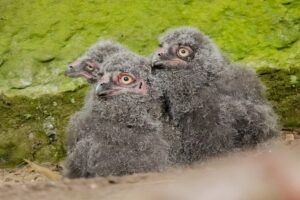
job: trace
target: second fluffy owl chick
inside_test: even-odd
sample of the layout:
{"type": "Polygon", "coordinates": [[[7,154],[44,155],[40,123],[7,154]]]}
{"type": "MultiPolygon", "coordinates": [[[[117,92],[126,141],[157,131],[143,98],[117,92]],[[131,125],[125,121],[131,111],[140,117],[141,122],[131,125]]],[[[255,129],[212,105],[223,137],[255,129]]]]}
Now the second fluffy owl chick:
{"type": "Polygon", "coordinates": [[[160,48],[153,56],[152,60],[155,76],[158,77],[156,84],[162,88],[166,99],[166,110],[170,117],[172,123],[179,127],[182,132],[182,138],[184,149],[184,155],[186,162],[190,162],[200,160],[239,148],[252,146],[267,139],[274,137],[278,134],[277,119],[272,109],[262,96],[262,87],[260,83],[253,73],[244,69],[233,67],[229,61],[224,58],[218,49],[210,39],[195,28],[187,27],[181,27],[168,31],[160,37],[160,48]]]}
{"type": "Polygon", "coordinates": [[[80,57],[70,64],[65,72],[65,75],[71,77],[83,77],[90,83],[95,83],[100,76],[101,78],[101,66],[104,61],[116,53],[128,51],[128,49],[117,43],[109,40],[101,40],[93,45],[80,57]]]}
{"type": "MultiPolygon", "coordinates": [[[[120,53],[113,56],[103,64],[103,76],[95,85],[94,92],[95,98],[91,101],[90,108],[86,109],[86,113],[82,113],[83,117],[80,126],[77,130],[85,131],[87,136],[83,138],[68,152],[66,164],[66,176],[71,178],[78,177],[88,177],[131,174],[140,172],[159,171],[163,169],[169,165],[169,146],[162,136],[163,124],[158,120],[161,116],[161,106],[157,104],[159,96],[157,96],[148,83],[149,67],[147,60],[134,54],[128,53],[120,53]]],[[[73,126],[78,126],[78,124],[73,124],[73,126]]]]}
{"type": "MultiPolygon", "coordinates": [[[[100,40],[89,48],[87,50],[83,55],[70,64],[65,72],[65,75],[71,77],[82,77],[86,79],[90,84],[95,84],[98,79],[103,75],[101,71],[103,62],[108,59],[115,54],[121,52],[126,52],[130,50],[117,43],[110,40],[100,40]]],[[[69,125],[67,130],[69,137],[67,145],[68,149],[72,148],[75,142],[76,142],[85,135],[85,131],[80,134],[73,135],[72,132],[80,132],[80,130],[75,130],[76,126],[72,126],[72,124],[78,124],[82,123],[82,118],[85,112],[80,111],[71,116],[69,125]]],[[[87,96],[85,100],[85,104],[82,110],[84,110],[89,104],[93,97],[94,96],[90,94],[94,92],[92,90],[87,96]]]]}

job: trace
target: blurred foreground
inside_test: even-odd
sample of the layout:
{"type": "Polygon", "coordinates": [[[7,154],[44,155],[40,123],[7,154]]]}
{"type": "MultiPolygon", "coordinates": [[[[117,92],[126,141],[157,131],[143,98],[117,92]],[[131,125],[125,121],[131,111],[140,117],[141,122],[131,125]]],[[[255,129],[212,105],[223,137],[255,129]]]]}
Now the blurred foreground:
{"type": "MultiPolygon", "coordinates": [[[[223,158],[218,158],[214,160],[184,168],[171,169],[166,172],[142,174],[122,177],[113,177],[89,179],[82,179],[72,180],[64,179],[60,181],[51,181],[44,176],[37,173],[31,168],[27,166],[17,170],[6,171],[0,171],[0,200],[29,199],[61,199],[66,200],[70,199],[74,200],[85,199],[109,199],[136,200],[140,199],[179,200],[192,200],[196,199],[215,200],[223,199],[228,200],[300,200],[300,175],[299,171],[300,167],[300,144],[299,140],[295,140],[291,134],[288,134],[285,141],[275,141],[271,144],[267,144],[253,151],[229,155],[223,158]]],[[[53,170],[58,170],[54,167],[45,166],[53,170]]]]}

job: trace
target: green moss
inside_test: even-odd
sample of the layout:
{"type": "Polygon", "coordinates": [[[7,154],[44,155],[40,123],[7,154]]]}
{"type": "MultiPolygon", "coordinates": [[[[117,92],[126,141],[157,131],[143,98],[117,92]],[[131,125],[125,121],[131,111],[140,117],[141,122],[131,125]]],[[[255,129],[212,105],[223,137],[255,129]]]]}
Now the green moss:
{"type": "Polygon", "coordinates": [[[32,99],[22,96],[12,98],[8,98],[2,95],[0,101],[1,122],[5,122],[0,124],[0,166],[8,166],[21,163],[24,158],[32,160],[57,162],[64,156],[65,128],[70,115],[81,107],[82,103],[87,87],[84,87],[75,92],[68,92],[57,95],[44,95],[37,99],[32,99]]]}
{"type": "Polygon", "coordinates": [[[267,97],[271,102],[274,106],[275,110],[279,115],[283,126],[288,127],[300,127],[300,82],[298,81],[300,78],[300,68],[292,67],[288,69],[259,68],[258,72],[260,77],[267,87],[267,91],[266,93],[267,97]]]}
{"type": "Polygon", "coordinates": [[[38,1],[34,0],[0,0],[0,92],[1,96],[0,107],[0,161],[3,165],[18,164],[24,157],[34,159],[56,161],[63,155],[63,130],[70,114],[80,107],[83,94],[84,81],[64,77],[63,73],[67,64],[79,56],[82,52],[99,38],[112,38],[126,45],[131,49],[143,55],[150,54],[157,46],[157,36],[168,28],[180,25],[191,25],[199,28],[213,39],[228,57],[243,64],[257,69],[262,79],[268,88],[267,95],[280,115],[283,126],[299,126],[299,82],[300,54],[300,2],[296,0],[278,0],[256,1],[242,0],[238,1],[226,0],[172,0],[168,1],[162,0],[151,1],[143,0],[117,0],[113,1],[103,0],[65,0],[61,1],[51,0],[38,1]],[[59,138],[55,141],[49,141],[54,131],[59,138]],[[70,98],[75,98],[77,103],[73,104],[69,103],[70,98]],[[53,129],[51,123],[55,125],[53,129]]]}
{"type": "Polygon", "coordinates": [[[1,25],[0,52],[0,59],[4,61],[0,69],[0,90],[9,96],[22,95],[38,97],[40,95],[57,93],[72,90],[81,84],[71,85],[62,80],[65,66],[77,57],[91,44],[99,38],[109,37],[117,40],[127,45],[132,49],[143,54],[149,54],[155,48],[157,35],[169,27],[180,25],[192,25],[198,27],[213,38],[224,51],[232,58],[256,67],[264,65],[270,65],[285,69],[291,64],[299,65],[299,48],[300,27],[299,20],[300,4],[298,0],[284,1],[280,0],[270,1],[249,1],[245,0],[239,1],[225,0],[203,1],[188,1],[172,0],[167,2],[163,0],[158,0],[154,2],[145,0],[119,0],[115,1],[95,0],[88,1],[74,0],[54,1],[50,0],[40,1],[30,0],[25,2],[21,0],[0,0],[0,21],[1,25]]]}

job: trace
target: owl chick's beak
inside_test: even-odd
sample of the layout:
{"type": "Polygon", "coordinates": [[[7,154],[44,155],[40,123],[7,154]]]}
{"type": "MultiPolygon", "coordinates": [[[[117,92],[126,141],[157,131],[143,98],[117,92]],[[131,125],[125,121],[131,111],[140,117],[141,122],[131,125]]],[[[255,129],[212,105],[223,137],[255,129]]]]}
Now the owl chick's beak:
{"type": "Polygon", "coordinates": [[[76,72],[72,65],[69,65],[67,69],[65,70],[64,75],[67,76],[73,77],[74,76],[76,72]]]}
{"type": "Polygon", "coordinates": [[[71,77],[74,78],[79,77],[83,77],[85,78],[92,83],[95,81],[92,79],[96,77],[93,77],[93,75],[83,71],[79,71],[75,66],[69,65],[66,71],[64,72],[65,76],[71,77]]]}
{"type": "Polygon", "coordinates": [[[96,94],[99,96],[103,96],[104,93],[103,92],[104,90],[101,84],[97,84],[96,89],[96,94]]]}
{"type": "Polygon", "coordinates": [[[96,92],[97,96],[101,97],[106,96],[112,94],[114,90],[111,88],[110,79],[109,75],[107,73],[105,76],[104,74],[97,84],[96,88],[96,92]]]}
{"type": "Polygon", "coordinates": [[[162,67],[164,63],[161,59],[160,57],[155,54],[152,56],[151,64],[153,68],[162,68],[162,67]]]}
{"type": "Polygon", "coordinates": [[[159,49],[154,53],[152,57],[151,62],[153,68],[163,68],[164,64],[165,60],[164,62],[164,57],[165,57],[167,52],[166,51],[164,48],[161,48],[159,49]]]}
{"type": "Polygon", "coordinates": [[[101,97],[109,95],[114,91],[110,90],[109,84],[105,83],[98,83],[96,87],[96,92],[97,96],[101,97]]]}
{"type": "Polygon", "coordinates": [[[78,65],[81,63],[77,60],[69,64],[67,68],[64,73],[66,77],[67,76],[72,77],[77,77],[81,76],[80,72],[78,70],[78,65]]]}

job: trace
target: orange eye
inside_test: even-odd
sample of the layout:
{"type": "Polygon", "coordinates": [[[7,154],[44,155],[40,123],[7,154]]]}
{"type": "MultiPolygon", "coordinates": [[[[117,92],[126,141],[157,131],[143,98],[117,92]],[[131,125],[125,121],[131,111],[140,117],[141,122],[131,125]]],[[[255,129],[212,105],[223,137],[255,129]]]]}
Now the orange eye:
{"type": "Polygon", "coordinates": [[[127,85],[135,81],[135,80],[131,75],[127,74],[121,74],[120,79],[119,80],[121,84],[127,85]]]}
{"type": "Polygon", "coordinates": [[[184,58],[190,55],[189,49],[183,47],[181,48],[177,51],[177,55],[182,58],[184,58]]]}

